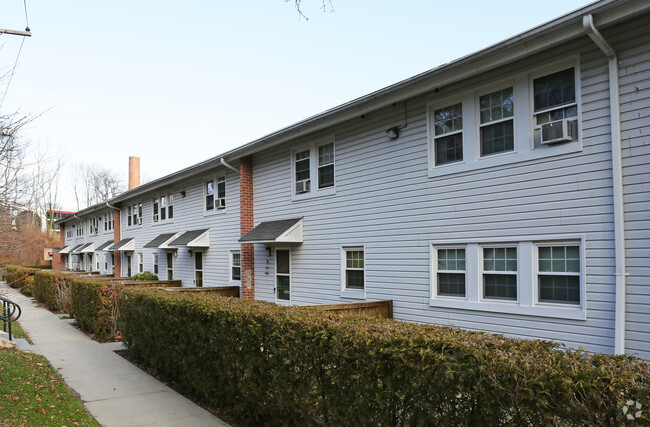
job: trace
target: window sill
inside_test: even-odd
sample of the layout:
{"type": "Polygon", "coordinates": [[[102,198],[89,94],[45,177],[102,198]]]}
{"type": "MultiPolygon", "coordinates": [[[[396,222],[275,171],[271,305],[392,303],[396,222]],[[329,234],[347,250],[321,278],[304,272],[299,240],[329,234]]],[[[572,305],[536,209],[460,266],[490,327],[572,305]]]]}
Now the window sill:
{"type": "Polygon", "coordinates": [[[158,226],[170,224],[172,224],[175,222],[172,220],[161,220],[163,221],[151,222],[152,226],[158,226]]]}
{"type": "Polygon", "coordinates": [[[509,301],[498,302],[493,300],[476,302],[463,299],[431,298],[429,304],[432,307],[437,307],[492,312],[499,313],[548,317],[575,320],[587,320],[586,310],[582,307],[576,306],[543,305],[527,306],[522,306],[515,302],[509,301]]]}
{"type": "Polygon", "coordinates": [[[475,162],[462,162],[438,166],[428,170],[428,177],[433,178],[453,174],[506,165],[509,165],[542,158],[567,154],[583,151],[581,141],[574,142],[536,148],[530,151],[522,152],[515,151],[504,153],[499,153],[478,158],[475,162]]]}
{"type": "Polygon", "coordinates": [[[344,289],[340,291],[340,297],[342,298],[357,299],[361,299],[366,300],[365,289],[358,289],[360,290],[354,289],[355,290],[348,289],[344,289]]]}
{"type": "Polygon", "coordinates": [[[223,208],[225,209],[220,209],[208,210],[210,211],[204,210],[203,213],[203,217],[207,216],[222,215],[227,213],[228,208],[223,208]]]}
{"type": "Polygon", "coordinates": [[[298,201],[302,200],[328,196],[332,196],[336,194],[336,187],[330,187],[325,189],[315,190],[308,193],[293,194],[291,198],[292,201],[298,201]]]}

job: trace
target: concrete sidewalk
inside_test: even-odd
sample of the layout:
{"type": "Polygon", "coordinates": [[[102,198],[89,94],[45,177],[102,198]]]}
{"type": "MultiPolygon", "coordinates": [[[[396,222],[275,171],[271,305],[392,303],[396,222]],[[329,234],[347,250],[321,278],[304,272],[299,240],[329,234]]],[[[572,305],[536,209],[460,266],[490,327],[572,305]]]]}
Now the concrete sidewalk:
{"type": "Polygon", "coordinates": [[[100,424],[107,426],[225,426],[227,424],[155,379],[114,352],[122,348],[120,343],[111,343],[101,344],[92,340],[73,326],[71,320],[65,320],[45,309],[37,306],[34,301],[2,282],[0,286],[0,293],[20,305],[22,312],[19,323],[32,340],[32,351],[45,356],[68,384],[80,397],[84,405],[100,424]]]}

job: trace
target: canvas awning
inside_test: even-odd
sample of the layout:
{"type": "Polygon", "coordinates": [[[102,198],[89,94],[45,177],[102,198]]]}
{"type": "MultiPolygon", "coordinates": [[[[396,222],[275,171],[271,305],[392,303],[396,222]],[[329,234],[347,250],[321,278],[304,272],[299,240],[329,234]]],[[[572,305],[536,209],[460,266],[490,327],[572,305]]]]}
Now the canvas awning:
{"type": "Polygon", "coordinates": [[[114,243],[114,241],[113,240],[109,240],[94,250],[97,251],[104,251],[109,249],[106,249],[114,243]]]}
{"type": "Polygon", "coordinates": [[[79,253],[90,253],[94,252],[94,243],[88,243],[84,245],[79,249],[79,253]]]}
{"type": "Polygon", "coordinates": [[[242,243],[261,243],[266,244],[277,243],[298,244],[303,243],[303,218],[298,218],[272,221],[262,222],[241,238],[238,241],[242,243]]]}
{"type": "Polygon", "coordinates": [[[71,246],[69,245],[64,247],[57,252],[60,254],[68,254],[70,252],[71,248],[71,246]]]}
{"type": "Polygon", "coordinates": [[[161,234],[154,239],[148,243],[144,245],[144,248],[150,248],[165,249],[169,250],[170,249],[177,250],[177,247],[169,247],[169,243],[177,237],[178,237],[179,233],[164,233],[166,234],[161,234]]]}
{"type": "Polygon", "coordinates": [[[192,247],[205,248],[209,247],[209,229],[205,229],[199,230],[188,231],[184,233],[170,242],[168,246],[176,247],[180,247],[184,246],[192,248],[192,247]]]}
{"type": "Polygon", "coordinates": [[[130,238],[128,239],[124,239],[108,247],[106,250],[113,251],[134,251],[135,249],[135,240],[134,238],[130,238]]]}

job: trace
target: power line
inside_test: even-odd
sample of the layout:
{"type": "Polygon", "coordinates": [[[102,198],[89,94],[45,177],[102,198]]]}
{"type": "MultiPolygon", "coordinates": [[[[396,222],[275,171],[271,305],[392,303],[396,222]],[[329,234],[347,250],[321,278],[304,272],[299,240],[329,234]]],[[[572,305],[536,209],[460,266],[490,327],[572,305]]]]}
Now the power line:
{"type": "Polygon", "coordinates": [[[22,49],[25,39],[23,36],[21,43],[16,59],[9,78],[6,88],[1,101],[0,102],[0,108],[3,105],[13,77],[15,70],[17,66],[18,62],[22,49]]]}

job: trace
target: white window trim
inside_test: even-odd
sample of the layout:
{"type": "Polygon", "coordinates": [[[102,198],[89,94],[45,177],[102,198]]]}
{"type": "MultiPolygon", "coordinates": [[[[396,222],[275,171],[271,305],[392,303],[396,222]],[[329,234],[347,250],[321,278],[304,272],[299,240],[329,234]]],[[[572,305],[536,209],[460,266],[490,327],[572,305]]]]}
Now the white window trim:
{"type": "Polygon", "coordinates": [[[522,285],[521,283],[520,270],[520,251],[518,243],[478,243],[479,277],[479,296],[480,300],[488,303],[493,302],[516,304],[520,304],[520,289],[522,285]],[[516,276],[517,286],[517,298],[514,300],[510,299],[490,298],[485,298],[484,274],[508,275],[512,275],[516,276]],[[517,269],[514,273],[510,271],[486,270],[484,268],[484,248],[515,248],[517,255],[517,269]]]}
{"type": "Polygon", "coordinates": [[[145,209],[144,210],[145,204],[141,200],[137,200],[137,201],[126,203],[126,207],[121,211],[125,212],[126,217],[126,221],[124,222],[125,226],[129,228],[138,227],[142,227],[144,223],[145,209]],[[142,206],[142,214],[137,216],[138,220],[133,223],[133,214],[132,210],[135,205],[137,207],[142,206]],[[131,218],[132,223],[129,226],[129,218],[131,218]],[[131,212],[131,215],[128,213],[131,212]]]}
{"type": "Polygon", "coordinates": [[[193,276],[193,283],[194,287],[198,287],[196,279],[196,274],[199,270],[201,273],[201,287],[205,287],[205,252],[202,250],[193,250],[192,258],[193,276]],[[201,268],[199,269],[196,268],[196,260],[199,253],[201,254],[201,268]]]}
{"type": "Polygon", "coordinates": [[[328,136],[307,144],[300,145],[290,151],[291,177],[291,200],[295,201],[317,197],[336,195],[337,178],[337,156],[336,141],[334,136],[328,136]],[[334,150],[334,186],[318,189],[318,147],[332,143],[334,150]],[[308,148],[310,152],[310,191],[306,193],[295,193],[296,182],[295,177],[296,170],[295,163],[295,154],[299,152],[307,150],[308,148]]]}
{"type": "Polygon", "coordinates": [[[340,298],[359,299],[366,299],[368,285],[367,278],[367,250],[365,245],[361,244],[348,244],[340,246],[340,275],[341,279],[340,286],[340,298]],[[364,289],[346,289],[346,254],[347,250],[362,250],[364,254],[364,267],[363,271],[364,275],[363,279],[364,281],[364,289]]]}
{"type": "Polygon", "coordinates": [[[470,273],[468,266],[469,256],[468,245],[464,244],[453,244],[449,245],[435,245],[431,247],[431,278],[432,286],[431,290],[433,298],[441,300],[462,301],[467,301],[469,297],[468,280],[468,276],[470,273]],[[444,270],[444,272],[463,272],[465,275],[465,296],[443,295],[439,295],[438,292],[437,273],[439,272],[437,268],[438,262],[438,249],[465,249],[465,261],[466,265],[465,270],[444,270]]]}
{"type": "Polygon", "coordinates": [[[585,235],[524,236],[498,239],[471,239],[463,240],[457,239],[430,241],[430,297],[429,306],[436,307],[513,314],[580,320],[587,320],[586,299],[586,256],[585,235]],[[581,295],[580,304],[544,303],[538,301],[538,284],[537,275],[538,263],[536,246],[552,245],[563,246],[578,245],[580,249],[581,266],[580,277],[581,295]],[[483,294],[482,279],[482,257],[480,253],[483,247],[500,247],[517,246],[518,266],[517,301],[481,298],[483,294]],[[437,296],[437,282],[436,284],[437,262],[436,256],[438,248],[453,248],[455,247],[466,247],[466,297],[437,296]]]}
{"type": "Polygon", "coordinates": [[[581,72],[579,55],[574,55],[569,58],[536,68],[533,72],[522,72],[503,80],[467,90],[460,96],[441,98],[427,104],[428,166],[428,177],[435,178],[451,174],[505,165],[512,165],[537,159],[576,153],[583,150],[581,86],[581,72]],[[533,79],[572,67],[575,69],[578,131],[579,137],[576,141],[535,148],[534,143],[533,79]],[[514,150],[480,157],[480,110],[478,106],[480,95],[502,88],[513,86],[514,100],[514,133],[515,137],[514,150]],[[462,101],[463,107],[463,161],[435,166],[433,111],[462,101]]]}
{"type": "Polygon", "coordinates": [[[233,250],[229,251],[229,282],[241,283],[241,251],[239,250],[233,250]],[[233,279],[232,270],[233,266],[234,268],[233,255],[235,254],[239,254],[240,256],[240,278],[239,280],[233,279]]]}
{"type": "Polygon", "coordinates": [[[292,249],[289,247],[277,247],[273,249],[273,263],[274,273],[273,277],[274,299],[275,303],[279,305],[291,305],[293,298],[293,266],[292,249]],[[277,250],[287,250],[289,253],[289,294],[290,297],[289,300],[279,299],[277,289],[277,250]]]}
{"type": "MultiPolygon", "coordinates": [[[[174,198],[173,197],[173,191],[169,191],[156,194],[151,197],[151,225],[155,226],[163,224],[169,224],[174,222],[174,218],[170,218],[169,217],[169,212],[168,207],[170,206],[169,201],[170,197],[174,198]],[[161,220],[161,200],[162,196],[166,198],[166,218],[161,220]],[[154,199],[158,198],[158,220],[154,222],[154,199]]],[[[176,210],[174,207],[174,217],[176,216],[176,210]]],[[[175,202],[171,204],[175,207],[175,202]]],[[[144,209],[144,203],[142,208],[144,209]]],[[[143,211],[143,217],[144,215],[144,210],[143,211]]]]}
{"type": "Polygon", "coordinates": [[[175,273],[176,253],[174,252],[165,252],[165,280],[175,280],[175,273]],[[168,275],[170,269],[172,271],[172,275],[171,279],[170,279],[168,275]],[[168,260],[171,258],[171,266],[169,265],[168,260]],[[171,257],[169,257],[168,258],[168,254],[171,254],[171,257]]]}
{"type": "Polygon", "coordinates": [[[202,206],[203,216],[215,215],[220,214],[225,214],[227,211],[229,206],[228,187],[228,176],[226,172],[207,177],[203,179],[202,190],[202,206]],[[221,209],[217,208],[218,200],[218,182],[219,178],[225,178],[226,194],[226,207],[221,209]],[[207,186],[207,182],[212,181],[214,182],[214,192],[213,209],[209,210],[206,208],[207,186]]]}

